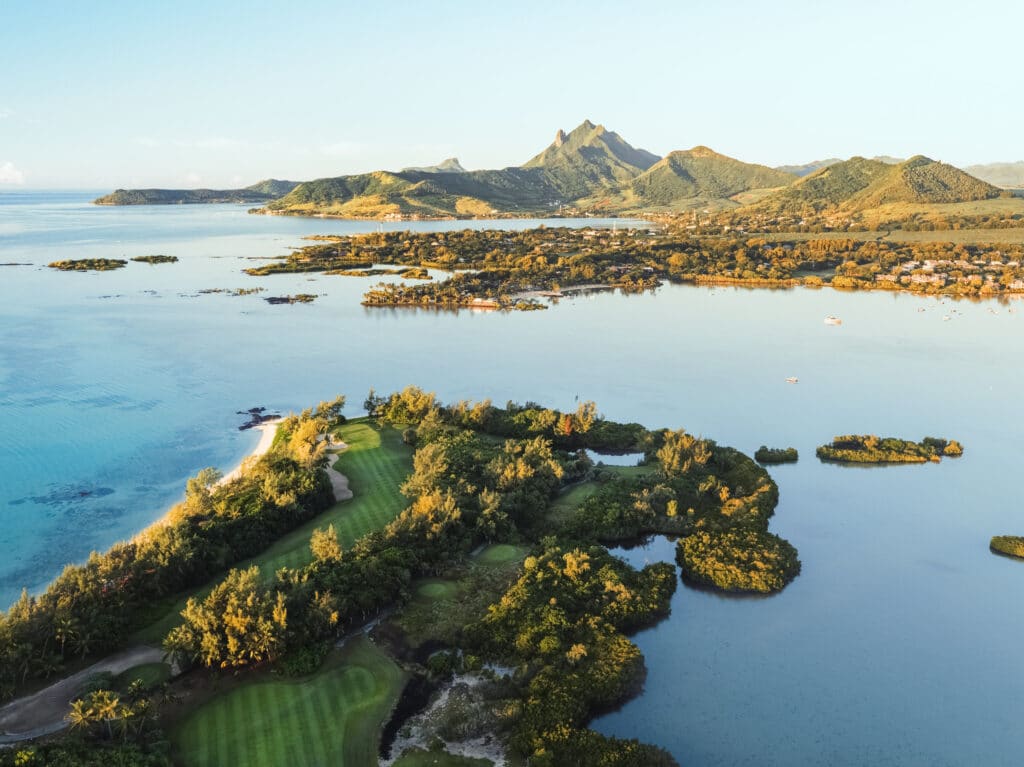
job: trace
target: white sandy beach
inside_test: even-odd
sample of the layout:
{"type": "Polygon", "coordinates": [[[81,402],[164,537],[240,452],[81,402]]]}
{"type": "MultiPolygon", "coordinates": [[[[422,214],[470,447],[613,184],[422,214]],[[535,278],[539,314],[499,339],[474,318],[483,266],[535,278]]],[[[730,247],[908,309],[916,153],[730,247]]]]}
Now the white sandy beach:
{"type": "Polygon", "coordinates": [[[285,419],[278,418],[266,421],[252,428],[261,432],[261,437],[257,445],[252,452],[248,455],[232,470],[224,474],[216,485],[223,485],[229,483],[240,476],[243,468],[247,463],[266,453],[272,445],[276,434],[278,425],[285,419]]]}
{"type": "MultiPolygon", "coordinates": [[[[254,460],[268,451],[273,443],[278,425],[285,419],[279,418],[264,422],[257,426],[253,427],[261,432],[261,437],[255,449],[241,460],[237,466],[227,473],[217,482],[218,486],[225,484],[239,477],[243,468],[249,461],[254,460]]],[[[154,529],[166,525],[170,520],[173,506],[159,518],[135,535],[134,538],[142,537],[154,529]]]]}

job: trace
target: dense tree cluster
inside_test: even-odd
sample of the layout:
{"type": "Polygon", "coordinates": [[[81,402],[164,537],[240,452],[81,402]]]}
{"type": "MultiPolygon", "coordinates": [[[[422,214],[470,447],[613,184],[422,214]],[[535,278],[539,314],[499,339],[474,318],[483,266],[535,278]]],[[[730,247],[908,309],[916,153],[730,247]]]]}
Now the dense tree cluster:
{"type": "Polygon", "coordinates": [[[51,268],[63,271],[109,271],[125,267],[128,261],[121,259],[92,258],[88,259],[74,259],[55,261],[46,265],[51,268]]]}
{"type": "Polygon", "coordinates": [[[552,544],[538,556],[527,558],[522,575],[480,621],[467,629],[468,646],[483,655],[529,668],[523,690],[524,704],[512,728],[511,745],[537,765],[672,765],[675,761],[658,748],[606,737],[583,728],[593,709],[609,706],[638,690],[645,674],[641,652],[623,635],[666,614],[676,583],[674,569],[667,563],[653,564],[638,572],[600,547],[566,550],[552,544]]]}
{"type": "Polygon", "coordinates": [[[792,447],[786,448],[772,448],[762,445],[754,454],[755,460],[763,464],[794,463],[798,461],[798,453],[797,449],[792,447]]]}
{"type": "Polygon", "coordinates": [[[1024,558],[1024,537],[1018,536],[1002,535],[1004,536],[993,536],[990,542],[990,548],[997,553],[1020,558],[1024,558]]]}
{"type": "Polygon", "coordinates": [[[830,238],[767,238],[725,226],[714,232],[695,232],[675,218],[661,232],[544,228],[519,232],[471,231],[440,233],[379,233],[339,238],[300,249],[282,260],[248,270],[252,274],[318,271],[348,273],[382,263],[421,268],[439,268],[453,273],[449,278],[426,284],[381,284],[367,292],[363,301],[368,306],[472,307],[533,309],[545,307],[533,298],[540,291],[556,293],[576,287],[613,287],[632,292],[654,289],[662,282],[740,284],[758,286],[830,285],[837,288],[898,290],[964,296],[990,296],[1024,291],[1024,244],[975,245],[956,242],[893,242],[882,239],[830,238]]]}
{"type": "Polygon", "coordinates": [[[677,550],[677,559],[685,577],[694,582],[729,591],[755,592],[768,593],[782,590],[801,571],[796,549],[781,537],[768,532],[750,529],[736,529],[723,532],[697,532],[681,540],[677,550]]]}
{"type": "Polygon", "coordinates": [[[963,454],[963,449],[958,441],[939,438],[925,437],[919,443],[892,437],[882,438],[872,435],[846,435],[835,437],[832,442],[817,449],[816,454],[821,460],[835,462],[858,463],[912,463],[939,462],[943,456],[958,457],[963,454]]]}

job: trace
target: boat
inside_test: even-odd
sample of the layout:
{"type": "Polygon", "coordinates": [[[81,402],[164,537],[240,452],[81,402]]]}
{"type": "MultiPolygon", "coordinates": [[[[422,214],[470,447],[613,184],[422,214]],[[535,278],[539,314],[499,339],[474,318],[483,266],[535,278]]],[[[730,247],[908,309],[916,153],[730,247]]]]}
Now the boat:
{"type": "Polygon", "coordinates": [[[840,318],[830,315],[824,319],[824,323],[828,325],[841,325],[842,321],[840,318]]]}
{"type": "Polygon", "coordinates": [[[785,379],[786,383],[793,384],[799,383],[798,382],[798,378],[794,376],[792,377],[788,377],[785,379]]]}

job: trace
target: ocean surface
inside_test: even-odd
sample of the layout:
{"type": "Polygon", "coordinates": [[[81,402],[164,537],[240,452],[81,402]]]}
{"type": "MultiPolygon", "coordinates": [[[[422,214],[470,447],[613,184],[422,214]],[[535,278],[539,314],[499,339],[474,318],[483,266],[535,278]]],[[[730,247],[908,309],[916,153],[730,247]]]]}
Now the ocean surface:
{"type": "MultiPolygon", "coordinates": [[[[1024,750],[1024,660],[1017,647],[1024,632],[1024,564],[988,552],[992,534],[1024,534],[1024,511],[1019,507],[1020,381],[1024,379],[1024,304],[954,302],[884,293],[665,286],[647,295],[598,294],[562,300],[547,311],[512,314],[363,308],[360,295],[375,279],[295,275],[252,278],[240,270],[302,244],[303,235],[374,230],[377,223],[253,216],[236,205],[103,208],[88,205],[93,193],[0,193],[0,264],[0,288],[0,603],[42,588],[62,567],[141,529],[182,496],[185,479],[207,465],[230,469],[256,444],[259,434],[238,431],[246,408],[297,410],[344,392],[355,416],[370,386],[384,393],[414,382],[445,399],[531,400],[567,408],[590,398],[611,418],[686,429],[751,453],[761,444],[798,447],[800,463],[772,469],[782,496],[771,528],[799,547],[804,572],[781,595],[764,599],[727,598],[679,586],[671,618],[636,636],[650,670],[644,694],[595,722],[599,730],[660,744],[685,765],[1017,765],[1024,750]],[[840,433],[954,437],[965,445],[965,457],[935,465],[856,469],[818,463],[813,448],[840,433]],[[181,262],[100,273],[62,273],[44,267],[55,259],[158,254],[178,255],[181,262]],[[262,297],[301,292],[319,294],[313,305],[268,305],[262,297]],[[199,294],[202,289],[264,287],[261,295],[199,294]],[[824,325],[825,315],[841,316],[842,327],[824,325]]],[[[427,230],[537,224],[529,221],[388,223],[385,228],[427,230]]],[[[626,554],[638,563],[673,558],[672,543],[659,538],[626,554]]],[[[549,224],[610,225],[590,220],[549,224]]]]}

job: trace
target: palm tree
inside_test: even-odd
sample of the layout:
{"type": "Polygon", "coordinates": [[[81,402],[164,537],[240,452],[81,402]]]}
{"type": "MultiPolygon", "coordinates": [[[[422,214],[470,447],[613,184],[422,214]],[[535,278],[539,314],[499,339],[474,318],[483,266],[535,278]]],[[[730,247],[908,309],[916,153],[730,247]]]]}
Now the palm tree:
{"type": "Polygon", "coordinates": [[[113,738],[113,722],[119,718],[118,715],[120,711],[120,701],[118,696],[113,692],[109,690],[98,690],[91,694],[92,709],[95,711],[96,719],[106,723],[108,740],[113,738]]]}
{"type": "Polygon", "coordinates": [[[88,730],[96,720],[94,710],[82,699],[77,699],[72,702],[70,711],[67,717],[71,725],[72,729],[83,729],[88,730]]]}

